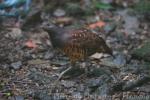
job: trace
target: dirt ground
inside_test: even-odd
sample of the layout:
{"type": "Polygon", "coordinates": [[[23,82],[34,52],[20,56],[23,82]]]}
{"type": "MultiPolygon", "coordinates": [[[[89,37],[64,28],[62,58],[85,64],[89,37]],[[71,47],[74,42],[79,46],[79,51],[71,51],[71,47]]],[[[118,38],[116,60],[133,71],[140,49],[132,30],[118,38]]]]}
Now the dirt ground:
{"type": "MultiPolygon", "coordinates": [[[[150,100],[150,65],[149,54],[145,55],[144,59],[143,57],[134,56],[134,52],[144,44],[149,41],[150,35],[150,20],[145,17],[141,14],[134,13],[133,9],[131,9],[129,4],[127,3],[128,6],[123,8],[117,7],[113,10],[105,9],[98,9],[93,12],[89,14],[84,14],[78,10],[70,13],[62,4],[58,7],[53,7],[51,11],[47,12],[41,11],[40,18],[34,15],[32,11],[31,14],[27,19],[22,19],[27,23],[20,27],[16,27],[14,24],[16,19],[5,17],[1,18],[0,37],[0,100],[90,100],[94,99],[99,100],[133,100],[133,98],[138,98],[134,100],[150,100]],[[91,29],[102,37],[113,51],[114,58],[105,54],[97,53],[89,58],[89,62],[85,61],[81,61],[77,62],[75,66],[80,66],[82,69],[75,69],[62,78],[57,84],[56,81],[60,73],[67,68],[71,66],[70,61],[67,56],[66,56],[52,47],[51,42],[47,33],[40,27],[46,25],[50,25],[55,23],[56,25],[70,28],[97,25],[91,29]],[[90,65],[90,72],[86,76],[83,69],[88,62],[90,65]],[[36,22],[32,19],[37,19],[36,22]]],[[[87,2],[81,5],[84,7],[85,4],[88,3],[88,0],[82,0],[87,2]]],[[[75,4],[71,2],[71,3],[66,1],[68,5],[75,4]]]]}

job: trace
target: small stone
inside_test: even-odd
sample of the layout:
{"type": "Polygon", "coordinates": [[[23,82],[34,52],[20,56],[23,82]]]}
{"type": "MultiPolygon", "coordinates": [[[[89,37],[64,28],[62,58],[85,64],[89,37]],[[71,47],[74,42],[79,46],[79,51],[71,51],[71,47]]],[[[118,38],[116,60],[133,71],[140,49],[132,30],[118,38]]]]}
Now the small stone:
{"type": "Polygon", "coordinates": [[[20,61],[16,62],[15,62],[11,64],[11,67],[15,69],[20,69],[22,65],[22,62],[20,61]]]}
{"type": "Polygon", "coordinates": [[[87,82],[87,85],[90,87],[92,87],[102,84],[101,82],[103,82],[101,80],[92,78],[93,79],[89,79],[87,82]]]}
{"type": "Polygon", "coordinates": [[[135,49],[132,53],[132,58],[136,59],[140,59],[150,62],[150,54],[149,56],[150,52],[150,42],[149,41],[147,42],[143,44],[142,43],[142,47],[135,49]]]}
{"type": "Polygon", "coordinates": [[[113,3],[113,0],[101,0],[102,3],[107,4],[113,3]]]}
{"type": "Polygon", "coordinates": [[[44,64],[49,62],[49,61],[38,59],[33,59],[35,60],[30,60],[29,59],[28,64],[33,65],[44,64]]]}
{"type": "MultiPolygon", "coordinates": [[[[36,91],[35,93],[35,97],[38,98],[40,99],[38,100],[54,100],[53,96],[54,98],[54,95],[48,95],[48,92],[45,90],[41,90],[43,91],[38,92],[40,91],[36,91]]],[[[60,99],[60,98],[59,97],[59,99],[60,99]]]]}
{"type": "Polygon", "coordinates": [[[84,13],[84,12],[81,6],[77,3],[67,3],[66,6],[66,10],[67,14],[74,16],[77,16],[85,14],[84,13]]]}
{"type": "Polygon", "coordinates": [[[20,38],[24,35],[22,35],[22,30],[19,28],[12,28],[10,33],[9,31],[9,35],[14,39],[20,38]]]}
{"type": "Polygon", "coordinates": [[[104,31],[107,33],[113,32],[115,30],[116,26],[115,24],[109,24],[104,27],[104,31]]]}
{"type": "Polygon", "coordinates": [[[74,99],[79,100],[81,100],[82,96],[83,97],[80,92],[73,92],[73,94],[72,94],[74,99]]]}
{"type": "Polygon", "coordinates": [[[116,59],[114,59],[114,63],[117,65],[118,65],[122,66],[126,64],[126,60],[124,56],[124,55],[119,54],[119,55],[116,56],[116,59]]]}
{"type": "Polygon", "coordinates": [[[45,59],[52,59],[54,57],[54,53],[53,52],[49,52],[49,51],[45,53],[44,58],[45,59]]]}
{"type": "Polygon", "coordinates": [[[72,87],[75,86],[75,82],[71,81],[67,81],[63,80],[60,82],[65,86],[63,87],[70,88],[72,87]]]}
{"type": "MultiPolygon", "coordinates": [[[[108,95],[108,92],[109,88],[108,84],[104,84],[100,86],[100,88],[99,86],[95,92],[96,93],[99,95],[103,96],[108,95]]],[[[118,100],[117,98],[116,100],[118,100]]]]}
{"type": "Polygon", "coordinates": [[[57,61],[50,61],[51,64],[63,66],[68,64],[70,62],[68,61],[60,60],[62,61],[55,60],[57,61]]]}
{"type": "Polygon", "coordinates": [[[57,17],[61,17],[65,15],[67,13],[62,9],[56,9],[53,14],[53,15],[57,17]]]}
{"type": "Polygon", "coordinates": [[[9,65],[7,64],[5,64],[1,66],[3,67],[1,68],[5,69],[9,68],[9,65]]]}
{"type": "Polygon", "coordinates": [[[15,100],[24,100],[24,97],[22,96],[15,96],[15,100]]]}
{"type": "MultiPolygon", "coordinates": [[[[92,71],[91,70],[87,76],[90,77],[99,77],[105,74],[106,74],[104,70],[101,68],[94,68],[92,71]]],[[[97,66],[96,64],[95,66],[97,66]]]]}

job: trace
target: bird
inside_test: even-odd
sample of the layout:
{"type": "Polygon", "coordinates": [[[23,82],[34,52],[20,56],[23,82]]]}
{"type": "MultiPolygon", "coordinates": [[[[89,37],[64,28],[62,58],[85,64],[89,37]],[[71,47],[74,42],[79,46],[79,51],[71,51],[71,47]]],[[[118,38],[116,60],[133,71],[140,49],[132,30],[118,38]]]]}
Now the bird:
{"type": "Polygon", "coordinates": [[[72,69],[76,62],[81,60],[82,59],[86,60],[88,57],[97,52],[102,53],[106,53],[112,55],[112,49],[109,47],[107,45],[103,38],[101,37],[97,34],[93,32],[89,29],[85,27],[82,27],[78,29],[68,29],[61,27],[55,26],[51,26],[53,27],[43,27],[44,30],[49,34],[51,43],[52,43],[53,48],[59,50],[65,54],[69,57],[71,63],[71,67],[67,68],[66,70],[61,73],[58,79],[58,80],[61,79],[62,76],[71,69],[72,69]]]}
{"type": "Polygon", "coordinates": [[[17,19],[17,21],[20,21],[21,18],[25,16],[29,13],[30,9],[31,0],[2,0],[4,1],[0,3],[0,9],[1,13],[0,11],[0,16],[11,17],[13,17],[17,19]],[[19,7],[23,7],[23,9],[19,9],[19,7]],[[10,10],[8,13],[7,9],[11,9],[10,10]]]}

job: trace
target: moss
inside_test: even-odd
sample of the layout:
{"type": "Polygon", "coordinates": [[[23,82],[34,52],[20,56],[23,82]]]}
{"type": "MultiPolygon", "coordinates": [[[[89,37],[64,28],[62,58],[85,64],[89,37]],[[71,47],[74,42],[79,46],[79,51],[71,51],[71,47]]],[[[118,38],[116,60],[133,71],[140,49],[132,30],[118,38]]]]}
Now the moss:
{"type": "Polygon", "coordinates": [[[150,42],[145,43],[141,48],[140,48],[133,51],[132,55],[134,58],[141,59],[145,60],[150,62],[150,42]]]}
{"type": "Polygon", "coordinates": [[[148,0],[141,0],[134,6],[136,7],[134,7],[137,12],[142,13],[149,13],[150,11],[150,1],[148,0]]]}

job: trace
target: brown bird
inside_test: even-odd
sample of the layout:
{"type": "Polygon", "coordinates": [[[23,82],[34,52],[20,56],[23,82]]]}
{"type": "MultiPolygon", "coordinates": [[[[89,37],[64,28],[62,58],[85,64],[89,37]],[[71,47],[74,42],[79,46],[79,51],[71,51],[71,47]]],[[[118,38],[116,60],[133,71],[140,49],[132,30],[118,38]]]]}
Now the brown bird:
{"type": "MultiPolygon", "coordinates": [[[[103,39],[104,38],[98,37],[100,36],[95,33],[94,33],[86,28],[85,28],[70,30],[64,28],[53,26],[55,27],[44,27],[43,29],[48,32],[48,33],[50,37],[51,42],[54,48],[56,48],[60,50],[66,54],[70,59],[72,66],[74,65],[76,61],[78,61],[82,59],[84,59],[84,60],[93,54],[97,52],[102,53],[107,53],[111,55],[112,55],[112,50],[108,47],[103,39]]],[[[58,79],[60,79],[64,73],[65,73],[72,68],[70,67],[68,69],[61,73],[58,79]]]]}

